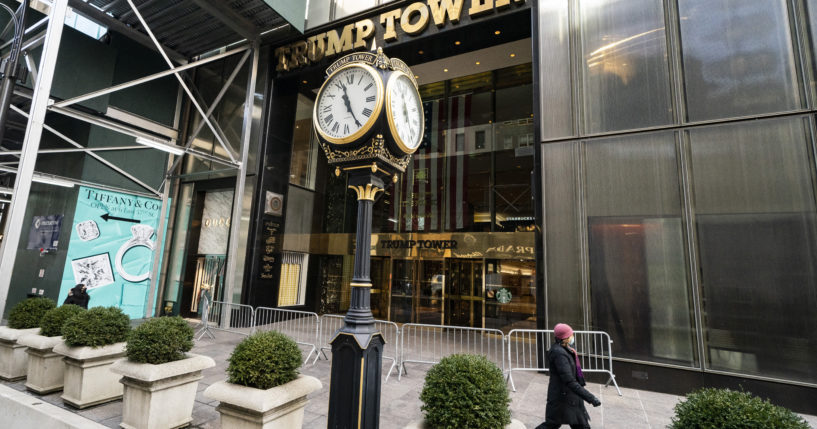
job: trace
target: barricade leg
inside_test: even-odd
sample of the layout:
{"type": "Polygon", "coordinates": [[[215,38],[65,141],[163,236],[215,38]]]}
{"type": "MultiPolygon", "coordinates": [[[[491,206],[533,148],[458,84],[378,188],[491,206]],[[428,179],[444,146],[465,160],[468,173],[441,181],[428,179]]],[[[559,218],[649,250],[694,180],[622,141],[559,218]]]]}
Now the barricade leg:
{"type": "Polygon", "coordinates": [[[388,359],[392,361],[389,370],[385,379],[385,381],[388,381],[389,377],[391,374],[396,365],[396,360],[393,358],[384,357],[383,359],[388,359]]]}
{"type": "Polygon", "coordinates": [[[513,392],[516,392],[515,384],[513,379],[512,376],[512,370],[509,370],[506,379],[506,383],[510,382],[511,387],[513,392]]]}
{"type": "Polygon", "coordinates": [[[615,377],[612,373],[612,372],[607,371],[610,377],[606,383],[604,387],[608,387],[611,382],[613,383],[617,391],[619,396],[623,396],[615,379],[615,377]]]}

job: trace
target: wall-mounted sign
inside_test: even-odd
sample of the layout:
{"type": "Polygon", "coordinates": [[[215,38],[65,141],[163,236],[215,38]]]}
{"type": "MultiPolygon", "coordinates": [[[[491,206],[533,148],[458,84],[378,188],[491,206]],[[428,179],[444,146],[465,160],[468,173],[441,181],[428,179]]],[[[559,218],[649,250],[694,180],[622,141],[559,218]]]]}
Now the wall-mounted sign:
{"type": "Polygon", "coordinates": [[[261,248],[259,266],[259,278],[263,280],[272,280],[274,276],[274,269],[276,258],[280,248],[280,238],[279,234],[280,228],[280,223],[266,217],[263,221],[261,248]]]}
{"type": "Polygon", "coordinates": [[[465,13],[468,18],[476,18],[498,13],[525,4],[525,0],[428,0],[411,3],[404,8],[395,8],[382,13],[378,17],[366,18],[337,29],[333,29],[278,48],[274,52],[277,71],[289,71],[305,66],[357,49],[370,46],[373,38],[377,40],[378,46],[399,41],[405,37],[416,37],[424,33],[432,22],[438,30],[451,25],[457,25],[465,13]]]}
{"type": "Polygon", "coordinates": [[[60,213],[59,215],[39,216],[33,216],[31,227],[29,233],[27,248],[37,250],[41,249],[48,250],[57,250],[63,217],[60,213]]]}
{"type": "Polygon", "coordinates": [[[495,296],[497,301],[501,304],[506,304],[510,302],[512,298],[512,294],[509,290],[505,288],[502,288],[497,291],[496,292],[495,296]]]}
{"type": "Polygon", "coordinates": [[[79,283],[86,284],[90,298],[89,306],[118,306],[132,318],[144,318],[151,268],[153,260],[156,236],[162,204],[161,200],[82,186],[80,187],[68,249],[67,262],[63,274],[58,302],[62,302],[71,288],[79,283]]]}
{"type": "Polygon", "coordinates": [[[227,247],[233,201],[234,191],[230,190],[222,191],[208,191],[205,195],[204,207],[202,217],[202,226],[199,239],[198,249],[198,253],[204,255],[225,255],[227,252],[227,247]]]}
{"type": "Polygon", "coordinates": [[[284,196],[282,194],[276,193],[270,191],[266,191],[265,208],[265,214],[268,214],[276,216],[283,216],[283,200],[284,196]]]}

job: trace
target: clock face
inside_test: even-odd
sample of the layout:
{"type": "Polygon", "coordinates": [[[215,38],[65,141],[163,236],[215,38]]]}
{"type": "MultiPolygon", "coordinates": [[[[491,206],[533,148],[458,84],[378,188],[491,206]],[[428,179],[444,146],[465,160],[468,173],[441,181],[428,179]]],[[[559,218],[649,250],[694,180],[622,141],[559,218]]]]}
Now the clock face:
{"type": "Polygon", "coordinates": [[[382,84],[376,71],[367,65],[357,64],[340,68],[328,78],[322,87],[317,98],[313,114],[313,121],[317,130],[327,141],[337,144],[349,143],[355,141],[369,130],[381,112],[382,84]]]}
{"type": "Polygon", "coordinates": [[[412,80],[406,75],[396,71],[390,76],[386,90],[386,100],[388,121],[398,147],[407,154],[415,152],[422,140],[424,129],[424,116],[420,96],[412,80]]]}

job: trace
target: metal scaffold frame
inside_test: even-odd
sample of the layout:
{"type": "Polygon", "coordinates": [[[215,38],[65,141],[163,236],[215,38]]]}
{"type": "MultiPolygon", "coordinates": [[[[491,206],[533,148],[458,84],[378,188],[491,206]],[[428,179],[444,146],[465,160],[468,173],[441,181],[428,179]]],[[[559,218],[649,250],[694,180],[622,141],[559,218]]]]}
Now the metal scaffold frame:
{"type": "MultiPolygon", "coordinates": [[[[259,62],[260,31],[253,32],[247,22],[235,31],[245,39],[216,54],[186,62],[180,59],[179,53],[167,48],[160,43],[143,15],[132,0],[125,0],[131,9],[126,13],[137,18],[147,36],[133,30],[113,28],[145,45],[148,39],[167,64],[167,70],[56,102],[50,95],[65,16],[69,6],[87,9],[87,4],[73,0],[53,0],[47,17],[35,23],[25,30],[24,35],[36,34],[21,46],[24,50],[42,46],[43,52],[38,67],[30,55],[25,55],[25,63],[34,83],[33,93],[19,88],[13,94],[30,99],[31,105],[28,112],[12,104],[10,109],[28,120],[22,150],[0,152],[4,155],[19,156],[18,167],[3,165],[1,170],[16,173],[14,188],[4,188],[4,194],[11,194],[10,204],[5,213],[8,219],[0,250],[0,319],[3,318],[32,181],[45,175],[34,171],[38,153],[60,153],[83,152],[144,189],[142,193],[64,177],[48,176],[74,183],[160,198],[162,202],[161,213],[168,213],[172,177],[176,177],[184,154],[223,165],[237,172],[230,230],[225,289],[227,299],[233,295],[243,200],[259,62]],[[201,120],[185,138],[184,145],[175,145],[180,133],[181,103],[177,103],[173,128],[155,124],[127,124],[104,115],[93,114],[71,107],[77,103],[173,75],[178,82],[180,97],[183,92],[201,120]],[[45,123],[45,116],[48,111],[136,138],[136,145],[94,148],[86,147],[45,123]],[[96,152],[152,149],[168,152],[168,167],[159,186],[155,188],[102,156],[96,152]],[[249,68],[240,141],[233,147],[213,114],[238,75],[245,66],[249,68]],[[242,56],[210,105],[198,98],[181,73],[217,61],[237,55],[242,56]],[[226,157],[202,152],[192,147],[195,140],[206,125],[226,157]],[[38,149],[44,129],[72,146],[64,149],[38,149]],[[35,34],[46,22],[47,30],[35,34]],[[171,58],[184,64],[175,65],[171,58]]],[[[160,281],[162,246],[155,246],[145,316],[152,317],[160,281]]],[[[225,24],[235,28],[237,17],[219,7],[212,7],[212,0],[197,0],[198,5],[225,24]]],[[[167,216],[160,216],[156,242],[163,243],[167,216]]]]}

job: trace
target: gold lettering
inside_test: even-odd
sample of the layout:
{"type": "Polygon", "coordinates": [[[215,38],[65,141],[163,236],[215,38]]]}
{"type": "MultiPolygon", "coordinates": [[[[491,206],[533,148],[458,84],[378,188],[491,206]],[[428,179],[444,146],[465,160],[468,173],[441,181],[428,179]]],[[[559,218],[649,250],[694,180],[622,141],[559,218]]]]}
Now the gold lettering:
{"type": "Polygon", "coordinates": [[[473,17],[489,13],[493,11],[494,1],[492,0],[471,0],[471,6],[469,10],[469,16],[473,17]]]}
{"type": "Polygon", "coordinates": [[[292,68],[296,68],[308,64],[306,55],[307,49],[307,41],[299,41],[289,45],[292,47],[291,52],[291,62],[292,68]]]}
{"type": "Polygon", "coordinates": [[[211,223],[211,220],[210,219],[206,219],[204,223],[205,228],[206,227],[210,227],[211,223]]]}
{"type": "Polygon", "coordinates": [[[463,0],[428,0],[428,5],[431,10],[431,14],[433,18],[434,22],[437,27],[443,27],[445,24],[446,14],[452,24],[456,24],[459,22],[463,4],[463,0]]]}
{"type": "Polygon", "coordinates": [[[405,33],[411,35],[419,34],[427,28],[429,20],[429,15],[428,10],[425,4],[418,2],[409,5],[403,13],[400,19],[402,28],[405,33]],[[416,15],[419,14],[419,18],[415,23],[411,24],[412,15],[416,15]]]}
{"type": "Polygon", "coordinates": [[[384,41],[392,41],[397,39],[397,34],[395,30],[395,20],[401,16],[401,9],[397,9],[383,13],[380,18],[380,23],[385,26],[384,41]]]}
{"type": "Polygon", "coordinates": [[[308,47],[307,48],[307,57],[309,61],[313,62],[317,62],[323,59],[325,50],[325,33],[322,33],[315,36],[309,37],[307,40],[308,47]]]}
{"type": "Polygon", "coordinates": [[[276,63],[277,63],[276,67],[276,71],[287,71],[289,70],[287,62],[287,57],[289,53],[289,46],[282,46],[275,50],[276,63]]]}
{"type": "Polygon", "coordinates": [[[338,36],[337,30],[331,30],[327,32],[327,43],[326,56],[333,56],[331,55],[339,54],[352,49],[353,45],[353,37],[352,35],[354,24],[349,24],[344,26],[340,36],[338,36]]]}
{"type": "Polygon", "coordinates": [[[365,47],[367,44],[367,39],[371,38],[374,32],[374,24],[371,19],[365,19],[355,23],[356,33],[356,40],[354,46],[356,48],[365,47]]]}
{"type": "Polygon", "coordinates": [[[510,0],[495,0],[495,6],[499,11],[499,9],[503,9],[509,6],[510,6],[510,0]]]}

